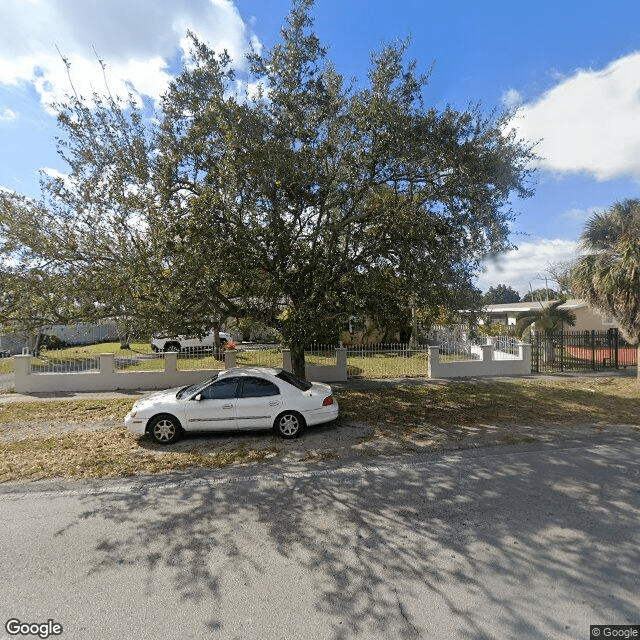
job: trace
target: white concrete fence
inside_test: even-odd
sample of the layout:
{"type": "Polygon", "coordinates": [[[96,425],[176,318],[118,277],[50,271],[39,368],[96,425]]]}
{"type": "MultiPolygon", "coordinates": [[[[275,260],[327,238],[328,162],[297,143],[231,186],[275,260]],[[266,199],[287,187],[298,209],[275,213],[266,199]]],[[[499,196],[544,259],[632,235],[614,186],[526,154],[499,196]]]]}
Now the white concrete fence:
{"type": "MultiPolygon", "coordinates": [[[[115,371],[115,353],[99,354],[99,366],[97,371],[53,373],[33,373],[31,365],[32,355],[15,356],[15,392],[20,393],[77,392],[127,390],[146,390],[161,389],[192,384],[216,375],[221,369],[201,369],[179,370],[177,366],[178,353],[168,351],[164,356],[164,369],[156,371],[115,371]]],[[[328,382],[343,381],[347,380],[346,349],[336,349],[336,364],[323,366],[306,366],[306,374],[309,379],[328,382]]],[[[236,351],[226,351],[224,365],[226,369],[236,367],[236,351]]],[[[291,356],[289,350],[283,349],[283,368],[291,372],[291,356]]]]}
{"type": "MultiPolygon", "coordinates": [[[[20,393],[74,392],[129,390],[152,390],[192,384],[217,374],[220,369],[200,369],[178,370],[177,365],[178,354],[173,352],[164,353],[164,370],[154,371],[116,371],[114,353],[99,354],[99,366],[98,371],[54,373],[33,373],[31,365],[32,355],[15,356],[15,392],[20,393]]],[[[440,362],[439,346],[429,347],[428,374],[430,378],[447,378],[522,375],[531,374],[531,344],[518,344],[519,356],[496,358],[492,344],[479,347],[481,359],[440,362]]],[[[337,348],[335,365],[316,366],[306,365],[306,377],[310,380],[334,382],[347,380],[347,349],[337,348]]],[[[224,368],[236,367],[236,351],[226,351],[224,368]]],[[[283,349],[283,368],[291,372],[291,355],[289,350],[283,349]]]]}
{"type": "Polygon", "coordinates": [[[495,357],[494,344],[489,344],[478,347],[481,352],[481,358],[477,360],[463,360],[441,363],[438,345],[429,347],[428,369],[430,378],[484,377],[519,375],[526,375],[531,373],[531,344],[521,343],[518,346],[519,355],[512,357],[495,357]]]}

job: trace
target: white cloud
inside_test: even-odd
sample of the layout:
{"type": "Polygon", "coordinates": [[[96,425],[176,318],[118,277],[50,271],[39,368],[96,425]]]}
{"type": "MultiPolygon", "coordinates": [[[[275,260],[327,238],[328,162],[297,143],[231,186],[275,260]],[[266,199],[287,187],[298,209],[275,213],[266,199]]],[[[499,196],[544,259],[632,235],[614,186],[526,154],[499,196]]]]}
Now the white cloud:
{"type": "Polygon", "coordinates": [[[68,174],[62,172],[54,168],[48,167],[44,167],[40,170],[42,174],[53,179],[60,179],[64,181],[68,178],[68,174]]]}
{"type": "Polygon", "coordinates": [[[509,251],[486,263],[484,272],[479,276],[477,286],[485,292],[489,287],[504,284],[512,287],[523,295],[530,289],[530,285],[534,289],[544,286],[539,278],[545,276],[548,268],[551,264],[573,260],[578,256],[578,246],[577,242],[556,239],[541,239],[540,241],[520,243],[517,250],[509,251]]]}
{"type": "Polygon", "coordinates": [[[17,120],[18,116],[18,114],[14,111],[8,108],[6,108],[0,112],[0,121],[13,121],[17,120]]]}
{"type": "Polygon", "coordinates": [[[584,209],[573,207],[562,212],[559,217],[562,219],[575,221],[584,222],[591,218],[593,215],[606,209],[606,207],[591,207],[584,209]]]}
{"type": "MultiPolygon", "coordinates": [[[[521,137],[534,141],[541,140],[536,152],[542,157],[541,166],[554,172],[587,172],[602,181],[619,177],[634,177],[640,179],[640,52],[617,59],[602,70],[580,70],[560,82],[536,101],[523,105],[512,123],[521,137]]],[[[514,99],[516,92],[504,94],[514,99]]]]}
{"type": "Polygon", "coordinates": [[[519,106],[523,104],[524,100],[523,95],[518,91],[514,89],[510,89],[504,93],[502,97],[502,102],[508,110],[519,106]]]}
{"type": "Polygon", "coordinates": [[[70,62],[72,79],[77,92],[87,97],[95,90],[104,91],[104,80],[95,53],[106,63],[109,88],[113,94],[126,96],[130,90],[157,99],[165,89],[170,79],[169,63],[185,53],[187,29],[218,51],[227,50],[238,67],[245,67],[244,55],[255,35],[247,28],[232,0],[175,0],[168,2],[153,0],[111,0],[107,2],[89,2],[73,0],[3,0],[2,17],[0,24],[0,85],[33,84],[46,107],[63,100],[71,91],[66,69],[57,50],[70,62]]]}

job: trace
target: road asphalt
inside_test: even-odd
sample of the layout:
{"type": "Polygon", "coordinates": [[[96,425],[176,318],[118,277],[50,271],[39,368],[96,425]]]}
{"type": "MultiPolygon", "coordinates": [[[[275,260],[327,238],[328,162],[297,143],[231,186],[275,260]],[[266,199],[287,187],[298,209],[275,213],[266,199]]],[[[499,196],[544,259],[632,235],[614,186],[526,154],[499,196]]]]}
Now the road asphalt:
{"type": "Polygon", "coordinates": [[[504,447],[366,461],[355,464],[321,463],[306,469],[273,466],[266,471],[241,468],[70,484],[50,483],[0,487],[0,572],[0,638],[16,638],[4,630],[5,621],[60,624],[62,640],[180,639],[261,640],[376,640],[425,638],[455,640],[588,640],[590,624],[640,624],[640,439],[634,434],[583,441],[504,447]]]}
{"type": "MultiPolygon", "coordinates": [[[[537,443],[344,462],[330,460],[305,467],[283,463],[120,479],[0,485],[0,625],[0,638],[40,637],[9,634],[4,624],[10,620],[62,626],[61,640],[86,638],[170,640],[177,638],[247,640],[358,640],[434,638],[486,640],[523,639],[589,640],[589,624],[640,624],[640,433],[628,432],[553,443],[537,443]]],[[[94,397],[138,397],[139,391],[64,395],[0,393],[0,402],[94,397]]],[[[448,384],[444,380],[406,379],[333,383],[335,389],[368,389],[405,384],[448,384]]],[[[635,375],[634,368],[615,372],[567,374],[563,377],[635,375]]]]}

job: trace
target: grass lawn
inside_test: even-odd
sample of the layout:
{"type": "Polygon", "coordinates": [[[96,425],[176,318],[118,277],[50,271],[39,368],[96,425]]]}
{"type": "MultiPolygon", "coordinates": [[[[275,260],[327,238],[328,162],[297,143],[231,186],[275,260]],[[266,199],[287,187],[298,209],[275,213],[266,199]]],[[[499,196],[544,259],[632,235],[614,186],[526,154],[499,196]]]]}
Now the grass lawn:
{"type": "MultiPolygon", "coordinates": [[[[102,353],[116,353],[116,369],[120,371],[156,371],[164,369],[164,361],[162,357],[154,357],[149,343],[131,343],[130,349],[121,349],[118,341],[93,345],[77,346],[54,350],[43,350],[39,357],[32,359],[33,372],[41,371],[62,370],[66,367],[75,371],[98,367],[98,356],[102,353]]],[[[388,378],[426,376],[428,372],[428,356],[426,352],[419,352],[407,357],[393,353],[375,353],[364,355],[350,355],[348,359],[348,375],[366,378],[388,378]]],[[[282,350],[279,348],[254,350],[241,350],[236,353],[237,366],[259,366],[282,367],[282,350]]],[[[224,362],[206,352],[200,356],[189,356],[182,354],[178,360],[178,369],[224,369],[224,362]]],[[[306,353],[306,364],[311,365],[331,365],[335,363],[335,350],[323,352],[306,353]]],[[[13,373],[13,358],[0,359],[0,373],[13,373]]],[[[441,360],[446,360],[446,356],[441,356],[441,360]]]]}
{"type": "Polygon", "coordinates": [[[0,358],[0,374],[9,374],[14,372],[14,362],[13,358],[0,358]]]}
{"type": "MultiPolygon", "coordinates": [[[[327,449],[308,456],[308,460],[367,455],[368,446],[390,439],[396,444],[387,453],[411,451],[410,443],[420,439],[433,441],[437,450],[474,434],[492,433],[499,442],[508,443],[544,439],[549,434],[570,434],[581,424],[587,423],[605,431],[608,426],[629,425],[629,429],[640,430],[640,388],[634,378],[527,378],[508,381],[464,382],[418,386],[403,386],[365,391],[350,390],[336,393],[342,414],[337,425],[327,427],[327,449]],[[335,449],[332,434],[353,422],[367,423],[373,428],[350,450],[335,449]],[[518,428],[524,425],[528,428],[526,438],[518,428]]],[[[193,468],[212,468],[277,459],[282,453],[281,441],[268,433],[258,439],[240,434],[229,449],[222,450],[215,439],[179,450],[156,445],[125,430],[121,421],[133,402],[126,399],[84,399],[28,402],[16,401],[0,403],[0,481],[29,480],[56,477],[70,478],[111,477],[193,468]],[[45,436],[33,427],[55,427],[45,436]],[[99,431],[87,430],[98,425],[99,431]],[[54,428],[63,424],[65,429],[54,428]]],[[[306,451],[304,436],[286,445],[306,451]]]]}

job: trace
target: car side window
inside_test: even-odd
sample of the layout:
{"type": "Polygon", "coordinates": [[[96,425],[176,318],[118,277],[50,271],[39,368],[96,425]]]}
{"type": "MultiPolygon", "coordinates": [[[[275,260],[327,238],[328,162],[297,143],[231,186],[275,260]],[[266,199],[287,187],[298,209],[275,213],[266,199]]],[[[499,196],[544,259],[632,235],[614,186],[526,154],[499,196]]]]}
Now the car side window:
{"type": "Polygon", "coordinates": [[[280,395],[280,390],[276,385],[266,379],[255,377],[245,377],[243,383],[240,398],[249,398],[271,396],[280,395]]]}
{"type": "Polygon", "coordinates": [[[240,377],[233,377],[231,378],[224,378],[215,382],[204,389],[201,393],[203,399],[226,399],[235,398],[240,377]]]}

